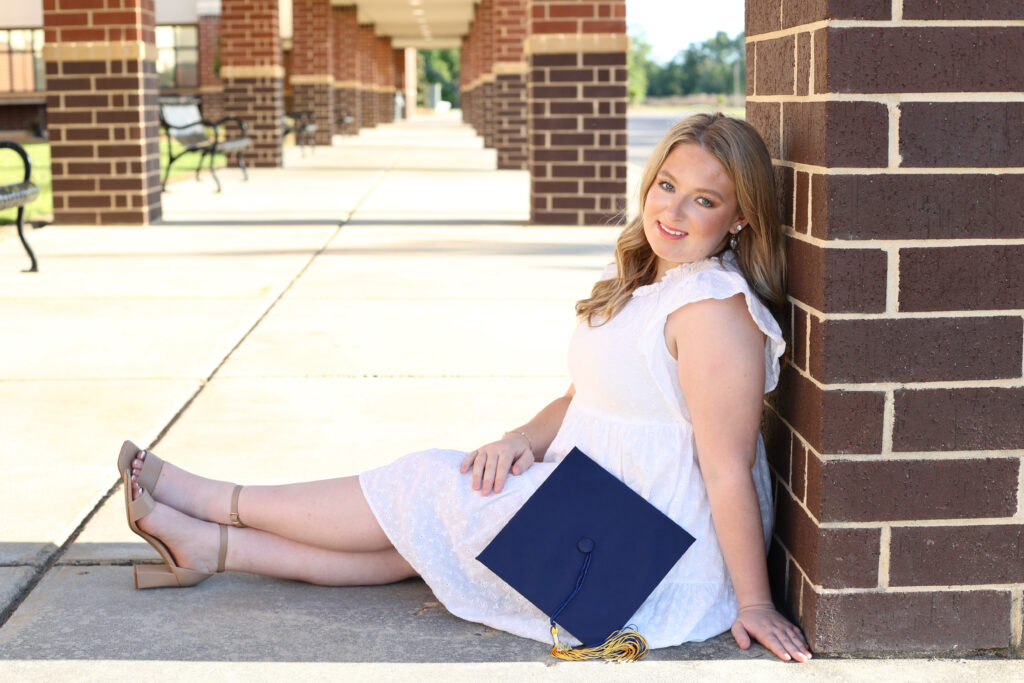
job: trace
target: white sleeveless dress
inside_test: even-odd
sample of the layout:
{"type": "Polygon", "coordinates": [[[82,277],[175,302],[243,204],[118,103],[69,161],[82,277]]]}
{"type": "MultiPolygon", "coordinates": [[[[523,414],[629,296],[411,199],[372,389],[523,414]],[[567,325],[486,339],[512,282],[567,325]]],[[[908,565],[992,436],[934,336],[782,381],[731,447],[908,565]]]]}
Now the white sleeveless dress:
{"type": "MultiPolygon", "coordinates": [[[[480,563],[475,558],[575,445],[678,523],[697,539],[631,619],[652,649],[707,639],[730,628],[737,615],[736,599],[711,521],[710,509],[696,454],[692,424],[677,378],[676,361],[665,346],[664,327],[667,316],[680,307],[699,300],[744,294],[751,317],[765,335],[765,392],[775,387],[785,346],[779,326],[742,277],[731,251],[722,256],[676,267],[656,283],[638,288],[629,302],[612,320],[596,328],[580,323],[570,342],[569,367],[576,392],[558,433],[543,459],[519,476],[510,476],[502,493],[485,497],[471,489],[469,477],[458,472],[464,451],[430,450],[408,455],[388,465],[362,474],[359,481],[370,507],[395,548],[412,565],[452,614],[524,637],[550,643],[549,618],[480,563]]],[[[753,475],[767,544],[771,534],[772,510],[769,475],[763,443],[759,437],[753,475]]]]}

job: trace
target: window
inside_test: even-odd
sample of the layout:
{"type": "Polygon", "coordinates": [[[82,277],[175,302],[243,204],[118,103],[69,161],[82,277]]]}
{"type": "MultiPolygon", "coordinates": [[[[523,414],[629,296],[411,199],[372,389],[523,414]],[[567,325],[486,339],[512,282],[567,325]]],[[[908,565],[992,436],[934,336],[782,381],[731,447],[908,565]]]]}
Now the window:
{"type": "Polygon", "coordinates": [[[198,60],[198,27],[194,25],[165,25],[156,27],[157,63],[160,88],[195,88],[199,86],[198,60]]]}
{"type": "Polygon", "coordinates": [[[45,91],[45,67],[42,56],[43,37],[44,33],[42,29],[0,29],[0,93],[45,91]]]}

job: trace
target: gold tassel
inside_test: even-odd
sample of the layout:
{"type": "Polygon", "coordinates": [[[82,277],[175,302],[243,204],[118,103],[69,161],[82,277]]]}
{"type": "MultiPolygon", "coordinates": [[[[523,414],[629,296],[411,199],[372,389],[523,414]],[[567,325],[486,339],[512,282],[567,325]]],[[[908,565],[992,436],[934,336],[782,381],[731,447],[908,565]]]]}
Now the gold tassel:
{"type": "Polygon", "coordinates": [[[570,661],[580,661],[598,659],[608,661],[633,661],[641,659],[646,656],[648,649],[646,641],[638,632],[629,627],[616,631],[609,635],[605,642],[598,646],[573,648],[558,640],[558,627],[553,625],[551,629],[554,645],[550,652],[551,656],[560,659],[570,661]]]}

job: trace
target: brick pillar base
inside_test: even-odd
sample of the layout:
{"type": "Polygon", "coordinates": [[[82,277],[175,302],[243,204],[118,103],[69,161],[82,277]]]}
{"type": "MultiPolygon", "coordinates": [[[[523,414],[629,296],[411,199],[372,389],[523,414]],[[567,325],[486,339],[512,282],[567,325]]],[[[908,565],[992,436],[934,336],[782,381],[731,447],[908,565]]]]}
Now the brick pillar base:
{"type": "MultiPolygon", "coordinates": [[[[537,52],[545,46],[537,40],[530,55],[529,118],[529,165],[531,169],[532,222],[575,225],[619,224],[625,221],[626,193],[626,52],[537,52]]],[[[624,37],[608,40],[609,45],[625,45],[624,37]]]]}
{"type": "Polygon", "coordinates": [[[495,83],[495,145],[498,155],[498,169],[524,170],[528,168],[527,129],[527,65],[505,62],[497,62],[499,69],[495,83]],[[512,74],[512,70],[519,71],[512,74]]]}
{"type": "Polygon", "coordinates": [[[355,134],[362,127],[361,120],[360,91],[358,88],[349,85],[345,87],[335,87],[334,92],[336,116],[339,116],[345,112],[352,116],[354,121],[343,128],[340,123],[335,132],[341,134],[355,134]]]}
{"type": "Polygon", "coordinates": [[[492,148],[496,147],[496,90],[493,74],[481,85],[481,113],[482,123],[481,128],[485,147],[492,148]]]}
{"type": "MultiPolygon", "coordinates": [[[[271,75],[260,77],[248,77],[236,76],[233,70],[225,74],[224,105],[226,115],[239,117],[246,122],[253,141],[252,151],[245,154],[247,164],[259,167],[278,167],[282,165],[282,149],[283,137],[282,120],[284,112],[283,75],[271,75]]],[[[280,73],[280,67],[274,67],[272,73],[280,73]]]]}
{"type": "Polygon", "coordinates": [[[311,111],[315,122],[318,130],[314,133],[314,142],[318,145],[331,145],[335,118],[335,100],[333,90],[333,79],[329,77],[292,76],[292,88],[294,104],[294,109],[298,111],[311,111]],[[308,79],[311,80],[317,78],[322,81],[330,80],[332,82],[302,82],[308,79]]]}
{"type": "Polygon", "coordinates": [[[378,101],[374,90],[363,87],[360,90],[359,104],[360,106],[360,120],[361,128],[374,128],[377,124],[377,109],[378,101]]]}
{"type": "Polygon", "coordinates": [[[159,142],[153,12],[142,0],[127,0],[125,12],[109,13],[48,9],[43,10],[46,39],[44,50],[48,86],[47,121],[50,140],[54,218],[56,224],[108,225],[113,224],[147,224],[161,217],[159,142]],[[103,14],[115,15],[113,24],[102,23],[103,14]],[[107,35],[118,35],[124,39],[104,40],[107,35]],[[126,15],[135,23],[121,24],[126,15]]]}

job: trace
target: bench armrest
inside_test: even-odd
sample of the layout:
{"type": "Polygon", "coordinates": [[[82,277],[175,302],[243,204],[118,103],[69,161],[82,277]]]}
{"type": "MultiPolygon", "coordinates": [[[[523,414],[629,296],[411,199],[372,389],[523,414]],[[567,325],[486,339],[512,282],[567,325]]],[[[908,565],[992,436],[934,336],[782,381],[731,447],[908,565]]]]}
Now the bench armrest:
{"type": "Polygon", "coordinates": [[[29,182],[31,177],[32,165],[31,158],[25,149],[20,145],[11,141],[0,141],[0,148],[4,148],[11,149],[18,153],[22,160],[25,170],[25,174],[23,182],[29,182]]]}
{"type": "Polygon", "coordinates": [[[241,136],[247,135],[248,130],[248,126],[240,117],[232,116],[226,116],[212,123],[216,131],[217,140],[220,141],[220,136],[219,132],[223,128],[225,123],[232,122],[238,125],[241,131],[241,136]]]}

